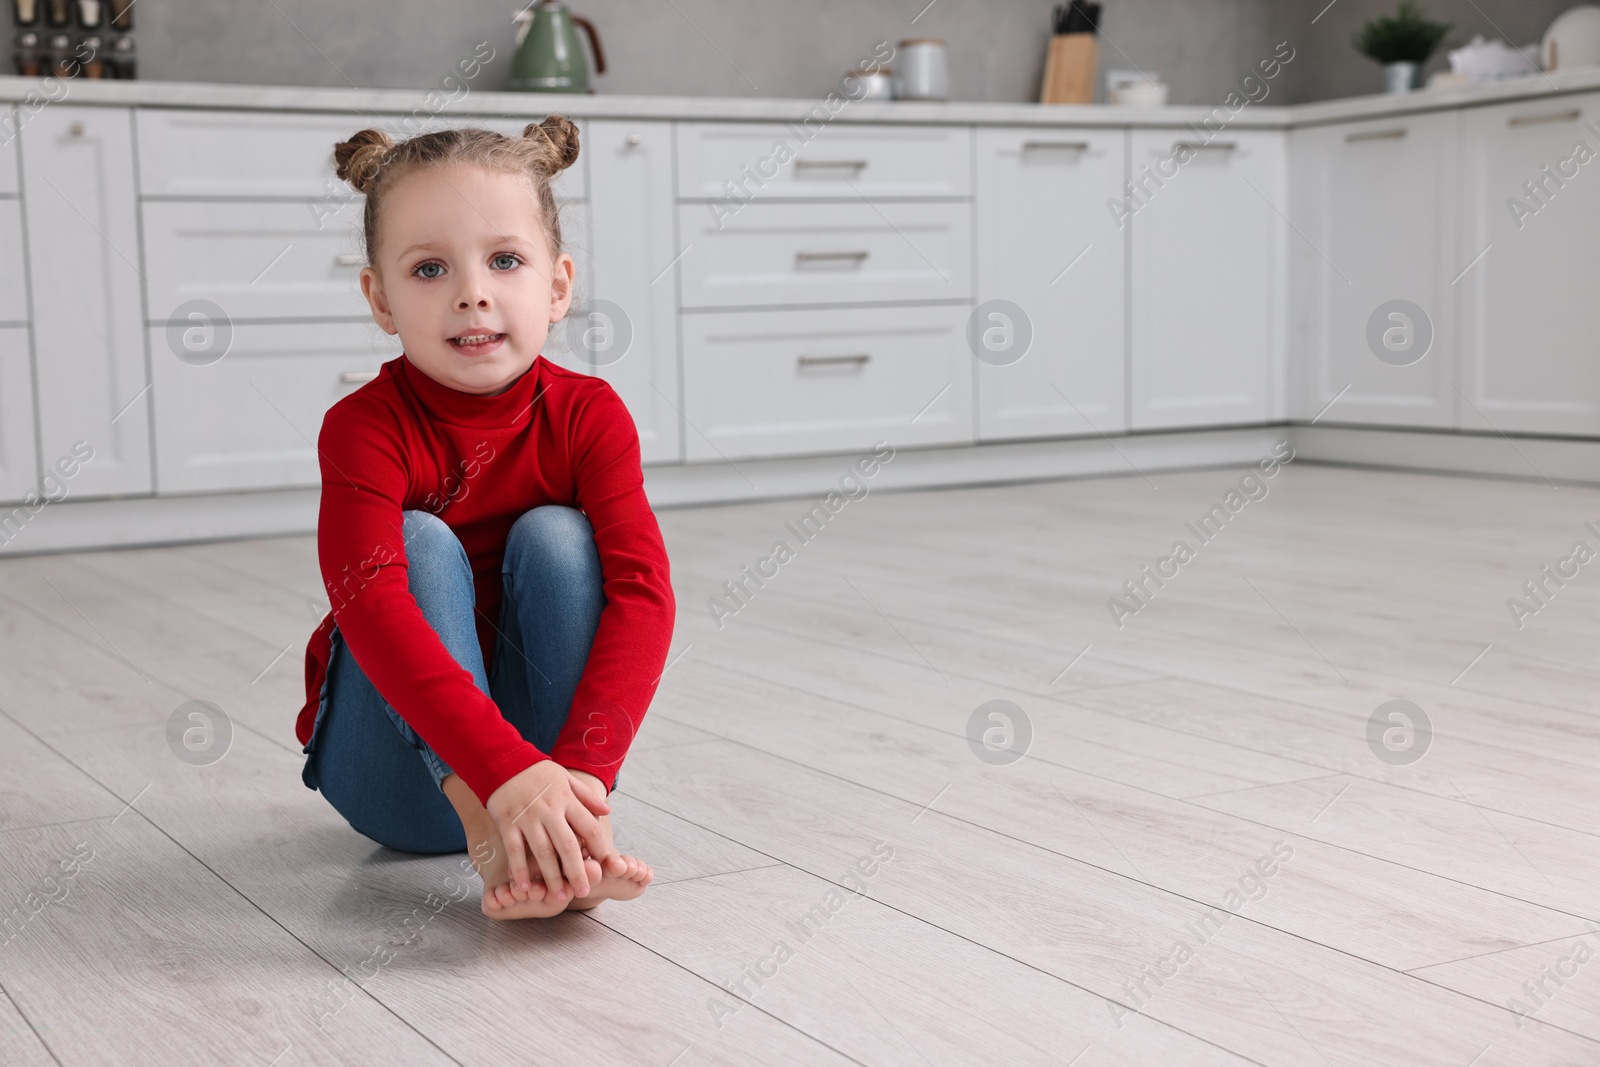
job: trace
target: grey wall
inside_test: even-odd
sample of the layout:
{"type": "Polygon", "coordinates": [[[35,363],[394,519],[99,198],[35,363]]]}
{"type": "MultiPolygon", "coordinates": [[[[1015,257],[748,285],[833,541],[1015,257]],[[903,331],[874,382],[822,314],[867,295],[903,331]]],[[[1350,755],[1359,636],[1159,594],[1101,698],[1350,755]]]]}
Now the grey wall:
{"type": "MultiPolygon", "coordinates": [[[[575,0],[574,8],[597,24],[612,67],[595,85],[601,93],[817,98],[882,41],[933,35],[947,40],[955,99],[1011,102],[1037,100],[1052,0],[933,0],[833,0],[805,2],[689,0],[647,5],[638,0],[575,0]]],[[[135,12],[142,78],[157,80],[432,89],[483,40],[494,46],[495,56],[472,85],[487,89],[504,88],[512,52],[511,14],[521,3],[496,0],[344,0],[276,0],[264,4],[231,0],[139,0],[135,12]]],[[[1269,102],[1284,103],[1374,92],[1382,85],[1379,69],[1349,48],[1351,33],[1367,16],[1394,8],[1394,0],[1337,0],[1312,24],[1328,0],[1106,0],[1100,65],[1157,72],[1170,86],[1173,103],[1217,103],[1282,39],[1293,45],[1297,55],[1273,87],[1269,102]]],[[[1500,27],[1518,44],[1538,39],[1551,19],[1573,0],[1423,0],[1430,13],[1458,24],[1451,43],[1500,27]]]]}

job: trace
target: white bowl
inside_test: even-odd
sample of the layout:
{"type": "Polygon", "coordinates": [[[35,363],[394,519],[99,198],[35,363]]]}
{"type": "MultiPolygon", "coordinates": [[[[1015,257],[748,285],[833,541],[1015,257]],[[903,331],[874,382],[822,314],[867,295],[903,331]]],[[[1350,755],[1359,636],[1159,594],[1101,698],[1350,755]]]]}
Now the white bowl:
{"type": "Polygon", "coordinates": [[[1169,87],[1164,83],[1141,82],[1115,86],[1108,89],[1108,99],[1111,104],[1125,106],[1162,106],[1166,104],[1169,87]]]}

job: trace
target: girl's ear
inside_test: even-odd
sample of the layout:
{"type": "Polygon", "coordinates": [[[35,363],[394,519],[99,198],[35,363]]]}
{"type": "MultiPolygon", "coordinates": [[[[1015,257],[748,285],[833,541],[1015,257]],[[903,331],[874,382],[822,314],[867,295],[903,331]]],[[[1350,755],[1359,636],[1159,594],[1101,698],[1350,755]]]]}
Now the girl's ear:
{"type": "Polygon", "coordinates": [[[374,320],[387,334],[396,335],[397,329],[381,279],[374,267],[369,267],[363,268],[360,274],[360,282],[363,295],[367,299],[374,320]]]}
{"type": "Polygon", "coordinates": [[[556,259],[552,265],[551,278],[551,295],[550,322],[554,324],[564,318],[570,308],[574,294],[575,263],[570,254],[563,252],[556,259]]]}

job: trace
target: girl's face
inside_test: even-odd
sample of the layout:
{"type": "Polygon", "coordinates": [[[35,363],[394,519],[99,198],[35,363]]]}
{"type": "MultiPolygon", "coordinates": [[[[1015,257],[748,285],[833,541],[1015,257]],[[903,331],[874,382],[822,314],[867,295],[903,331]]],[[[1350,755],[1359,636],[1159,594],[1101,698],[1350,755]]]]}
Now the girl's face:
{"type": "Polygon", "coordinates": [[[479,396],[500,394],[529,368],[543,348],[550,326],[563,318],[571,302],[574,262],[567,253],[552,259],[529,178],[474,166],[449,165],[415,170],[385,192],[376,261],[361,271],[361,285],[376,321],[388,334],[399,334],[407,359],[439,384],[479,396]]]}

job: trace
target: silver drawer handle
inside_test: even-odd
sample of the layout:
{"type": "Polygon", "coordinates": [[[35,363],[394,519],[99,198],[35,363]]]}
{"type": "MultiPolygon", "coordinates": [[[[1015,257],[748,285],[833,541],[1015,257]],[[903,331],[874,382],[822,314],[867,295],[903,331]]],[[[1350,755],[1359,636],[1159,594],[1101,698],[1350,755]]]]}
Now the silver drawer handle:
{"type": "Polygon", "coordinates": [[[1393,139],[1404,139],[1408,133],[1407,128],[1392,128],[1394,129],[1375,130],[1350,133],[1345,136],[1345,141],[1349,143],[1393,139]]]}
{"type": "Polygon", "coordinates": [[[365,257],[359,254],[339,254],[335,256],[335,264],[339,266],[364,266],[366,262],[365,257]]]}
{"type": "Polygon", "coordinates": [[[810,169],[850,169],[859,171],[867,167],[869,160],[834,160],[812,159],[797,159],[794,164],[795,170],[810,169]]]}
{"type": "Polygon", "coordinates": [[[820,261],[842,261],[847,260],[859,264],[869,257],[869,251],[862,250],[860,251],[821,252],[796,251],[795,258],[797,263],[820,261]]]}
{"type": "Polygon", "coordinates": [[[1025,152],[1032,150],[1056,150],[1087,151],[1090,147],[1090,143],[1086,141],[1062,141],[1026,140],[1021,143],[1021,150],[1025,152]]]}
{"type": "Polygon", "coordinates": [[[358,384],[373,380],[378,376],[379,371],[347,371],[340,374],[340,382],[344,384],[358,384]]]}
{"type": "Polygon", "coordinates": [[[1237,147],[1236,142],[1210,142],[1178,141],[1173,144],[1173,151],[1184,148],[1196,151],[1234,151],[1237,147]]]}
{"type": "Polygon", "coordinates": [[[850,365],[858,368],[864,366],[871,358],[869,353],[858,353],[860,354],[824,356],[801,355],[797,357],[798,366],[802,368],[819,366],[850,365]]]}
{"type": "Polygon", "coordinates": [[[1575,108],[1567,111],[1540,115],[1511,117],[1508,121],[1508,125],[1513,126],[1531,125],[1547,123],[1573,121],[1581,117],[1581,110],[1575,108]]]}

